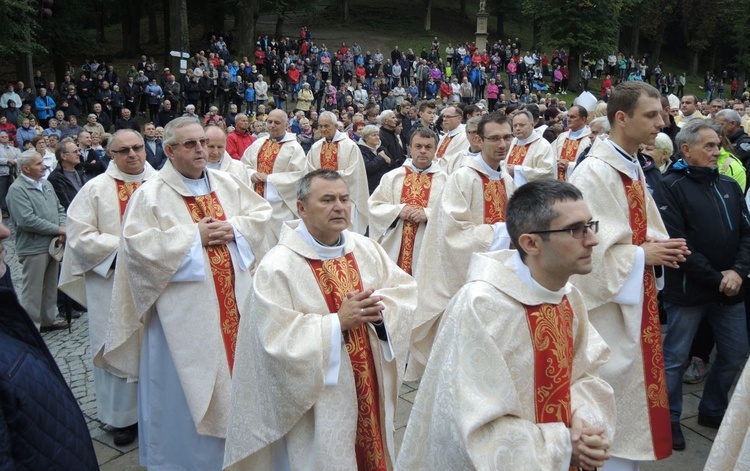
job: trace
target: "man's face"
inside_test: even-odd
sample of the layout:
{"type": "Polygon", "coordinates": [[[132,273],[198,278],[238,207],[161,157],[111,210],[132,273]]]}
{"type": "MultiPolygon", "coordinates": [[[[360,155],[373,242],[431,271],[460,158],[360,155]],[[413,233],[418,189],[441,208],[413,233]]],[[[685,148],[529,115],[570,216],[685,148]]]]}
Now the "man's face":
{"type": "Polygon", "coordinates": [[[0,132],[0,145],[5,146],[9,144],[9,135],[5,132],[0,132]]]}
{"type": "Polygon", "coordinates": [[[346,183],[341,179],[331,181],[320,178],[314,178],[311,182],[309,195],[306,201],[297,201],[298,214],[313,237],[322,242],[332,244],[337,241],[342,231],[349,227],[351,214],[351,203],[348,189],[346,183]]]}
{"type": "Polygon", "coordinates": [[[169,110],[171,109],[171,102],[169,100],[165,100],[163,104],[164,109],[168,111],[169,110]]]}
{"type": "Polygon", "coordinates": [[[54,129],[56,129],[58,125],[58,121],[55,119],[53,118],[49,120],[49,128],[54,129]]]}
{"type": "Polygon", "coordinates": [[[573,107],[568,111],[567,120],[570,127],[572,131],[578,131],[584,127],[586,123],[586,118],[581,117],[579,107],[573,107]]]}
{"type": "Polygon", "coordinates": [[[602,134],[602,123],[599,121],[595,122],[590,125],[591,136],[592,141],[602,134]]]}
{"type": "Polygon", "coordinates": [[[739,123],[735,123],[726,119],[725,117],[722,116],[714,118],[722,127],[723,131],[726,136],[730,136],[735,133],[739,126],[739,123]]]}
{"type": "Polygon", "coordinates": [[[427,137],[425,137],[415,134],[410,144],[409,151],[414,164],[419,169],[425,169],[429,167],[434,159],[437,148],[435,139],[427,137]]]}
{"type": "Polygon", "coordinates": [[[164,146],[165,153],[167,154],[176,170],[183,175],[189,178],[196,179],[200,178],[207,162],[207,140],[203,129],[199,124],[195,123],[177,129],[174,135],[174,142],[164,146]]]}
{"type": "Polygon", "coordinates": [[[61,156],[63,161],[70,163],[74,166],[80,162],[80,158],[78,154],[77,149],[74,143],[66,143],[61,156]]]}
{"type": "Polygon", "coordinates": [[[488,122],[484,127],[482,139],[482,156],[486,163],[492,168],[497,169],[502,161],[506,158],[508,148],[512,140],[511,126],[507,123],[500,124],[492,122],[488,122]]]}
{"type": "Polygon", "coordinates": [[[433,123],[434,122],[435,110],[434,108],[427,107],[420,113],[420,117],[423,122],[423,123],[428,124],[428,125],[433,123]]]}
{"type": "Polygon", "coordinates": [[[336,123],[331,121],[328,116],[323,116],[318,122],[318,126],[319,130],[324,138],[329,141],[333,139],[335,135],[336,131],[336,123]]]}
{"type": "Polygon", "coordinates": [[[93,109],[94,113],[99,114],[102,112],[102,108],[101,104],[97,103],[95,105],[94,103],[93,109]]]}
{"type": "Polygon", "coordinates": [[[684,115],[688,116],[693,114],[696,110],[696,101],[694,96],[687,95],[682,98],[681,103],[681,110],[684,115]]]}
{"type": "Polygon", "coordinates": [[[711,112],[714,117],[716,114],[717,113],[723,109],[723,106],[721,102],[713,102],[711,105],[711,112]]]}
{"type": "Polygon", "coordinates": [[[744,105],[740,103],[735,103],[732,107],[732,109],[738,113],[741,117],[743,115],[745,111],[744,109],[744,105]]]}
{"type": "Polygon", "coordinates": [[[87,148],[91,146],[91,134],[87,132],[83,132],[78,135],[78,140],[79,146],[83,148],[87,148]]]}
{"type": "MultiPolygon", "coordinates": [[[[584,238],[580,239],[574,238],[569,231],[550,233],[545,236],[546,240],[537,234],[540,246],[539,260],[542,270],[549,278],[565,283],[572,274],[589,274],[592,270],[592,257],[593,247],[599,244],[596,235],[587,229],[584,238]]],[[[592,216],[586,204],[582,199],[577,201],[564,201],[556,202],[552,208],[559,216],[550,223],[549,230],[579,227],[591,222],[592,216]]]]}
{"type": "Polygon", "coordinates": [[[71,115],[69,118],[69,126],[74,127],[78,126],[77,125],[77,119],[76,117],[71,115]]]}
{"type": "Polygon", "coordinates": [[[699,139],[695,145],[691,146],[684,144],[681,149],[685,158],[689,165],[699,167],[717,167],[717,163],[720,152],[720,138],[714,130],[704,128],[697,132],[699,139]]]}
{"type": "Polygon", "coordinates": [[[247,132],[249,125],[249,120],[247,116],[243,114],[239,114],[235,119],[235,125],[236,129],[242,132],[247,132]]]}
{"type": "Polygon", "coordinates": [[[125,108],[123,108],[121,112],[123,119],[128,120],[130,119],[131,115],[131,113],[129,109],[125,108]]]}
{"type": "Polygon", "coordinates": [[[155,136],[155,126],[152,124],[146,124],[144,127],[144,136],[152,140],[155,136]]]}
{"type": "Polygon", "coordinates": [[[442,127],[445,132],[449,132],[457,128],[461,123],[461,113],[454,107],[448,107],[443,114],[443,118],[442,127]]]}
{"type": "Polygon", "coordinates": [[[30,120],[25,118],[22,121],[22,127],[24,128],[28,128],[30,125],[30,120]]]}
{"type": "Polygon", "coordinates": [[[661,115],[661,104],[660,99],[641,95],[638,100],[632,117],[625,115],[624,133],[628,139],[639,144],[643,144],[652,145],[661,128],[665,125],[661,115]]]}
{"type": "Polygon", "coordinates": [[[513,119],[513,136],[520,140],[526,139],[530,136],[533,131],[533,125],[530,121],[527,115],[523,113],[518,113],[513,119]]]}
{"type": "Polygon", "coordinates": [[[223,158],[226,147],[227,139],[226,133],[217,126],[208,126],[205,132],[208,139],[207,149],[209,162],[214,163],[218,162],[223,158]]]}
{"type": "Polygon", "coordinates": [[[267,124],[267,132],[269,133],[270,137],[276,139],[281,138],[285,134],[287,126],[287,118],[284,112],[280,110],[274,110],[268,115],[267,124]]]}
{"type": "Polygon", "coordinates": [[[139,136],[133,132],[124,132],[119,134],[112,143],[110,148],[113,159],[119,171],[127,174],[138,175],[142,173],[144,169],[146,158],[145,146],[139,136]]]}
{"type": "Polygon", "coordinates": [[[22,168],[22,173],[28,177],[35,181],[40,181],[44,177],[46,168],[43,162],[42,155],[36,154],[32,159],[29,164],[22,168]]]}

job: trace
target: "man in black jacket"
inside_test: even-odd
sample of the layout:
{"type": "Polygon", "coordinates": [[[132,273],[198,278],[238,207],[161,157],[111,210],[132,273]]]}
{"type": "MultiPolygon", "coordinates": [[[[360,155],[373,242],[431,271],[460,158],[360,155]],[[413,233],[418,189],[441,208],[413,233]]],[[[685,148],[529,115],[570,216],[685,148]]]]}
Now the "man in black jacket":
{"type": "Polygon", "coordinates": [[[666,281],[663,293],[664,304],[668,318],[668,327],[664,343],[664,359],[673,436],[673,449],[684,450],[685,444],[679,425],[682,408],[682,380],[692,341],[703,317],[709,320],[718,347],[716,359],[707,378],[699,409],[698,424],[718,429],[728,404],[728,395],[736,375],[745,361],[748,344],[742,285],[750,270],[750,223],[742,191],[736,181],[718,173],[717,162],[720,152],[720,126],[712,120],[699,119],[687,122],[676,137],[677,148],[684,157],[670,168],[661,183],[661,191],[654,195],[670,237],[685,238],[691,253],[678,269],[665,268],[666,281]]]}
{"type": "Polygon", "coordinates": [[[55,153],[58,164],[50,174],[47,179],[52,185],[57,195],[61,205],[67,210],[73,199],[88,179],[84,173],[76,145],[72,139],[66,137],[57,147],[55,153]]]}
{"type": "Polygon", "coordinates": [[[720,111],[716,114],[715,119],[722,127],[724,133],[732,144],[734,148],[734,155],[742,162],[746,169],[750,171],[750,138],[742,126],[742,119],[738,112],[734,110],[726,109],[720,111]]]}
{"type": "Polygon", "coordinates": [[[390,157],[391,161],[390,165],[391,169],[400,167],[406,159],[406,154],[401,144],[400,136],[394,133],[397,125],[397,119],[393,110],[385,110],[378,116],[377,120],[381,127],[379,133],[381,144],[386,154],[390,157]]]}

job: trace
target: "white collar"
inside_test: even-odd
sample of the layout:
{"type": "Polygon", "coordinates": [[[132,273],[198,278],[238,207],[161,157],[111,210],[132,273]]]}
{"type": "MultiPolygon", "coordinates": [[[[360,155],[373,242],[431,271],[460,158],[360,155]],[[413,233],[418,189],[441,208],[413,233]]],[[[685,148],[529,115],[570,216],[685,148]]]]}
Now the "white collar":
{"type": "Polygon", "coordinates": [[[21,172],[20,176],[33,186],[36,189],[43,192],[43,184],[41,180],[40,181],[36,181],[32,179],[26,175],[22,173],[21,172]]]}
{"type": "Polygon", "coordinates": [[[187,188],[193,196],[202,196],[211,193],[208,177],[208,172],[204,170],[202,176],[198,179],[192,179],[185,176],[178,172],[177,172],[180,176],[187,188]]]}
{"type": "Polygon", "coordinates": [[[492,169],[484,160],[482,156],[481,152],[475,156],[475,160],[479,163],[486,172],[490,180],[500,180],[502,177],[502,170],[492,169]]]}
{"type": "Polygon", "coordinates": [[[544,287],[534,280],[528,267],[521,258],[520,253],[516,252],[513,257],[514,267],[514,271],[519,278],[527,284],[534,294],[535,299],[539,299],[540,303],[557,304],[561,302],[563,297],[571,292],[571,286],[569,282],[561,289],[557,291],[551,291],[544,287]]]}
{"type": "Polygon", "coordinates": [[[338,258],[344,256],[347,239],[346,230],[342,231],[337,245],[333,246],[325,246],[318,241],[310,234],[303,221],[300,219],[298,226],[294,229],[300,236],[317,254],[323,261],[338,258]]]}
{"type": "Polygon", "coordinates": [[[570,130],[569,133],[569,138],[573,139],[577,139],[583,134],[586,129],[586,125],[579,130],[577,131],[570,130]]]}

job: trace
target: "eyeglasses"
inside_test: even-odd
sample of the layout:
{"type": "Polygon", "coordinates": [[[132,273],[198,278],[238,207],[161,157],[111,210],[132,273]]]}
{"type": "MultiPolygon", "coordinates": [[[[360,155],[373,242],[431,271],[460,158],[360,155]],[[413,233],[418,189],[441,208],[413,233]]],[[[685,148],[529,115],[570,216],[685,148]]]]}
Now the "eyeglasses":
{"type": "Polygon", "coordinates": [[[511,142],[513,138],[513,136],[512,135],[504,136],[484,136],[480,135],[480,137],[484,140],[486,140],[492,143],[499,143],[500,141],[511,142]]]}
{"type": "Polygon", "coordinates": [[[129,155],[131,151],[138,153],[144,149],[144,145],[142,144],[138,144],[140,145],[135,145],[131,147],[127,147],[116,150],[112,149],[112,153],[120,155],[129,155]]]}
{"type": "Polygon", "coordinates": [[[535,231],[530,232],[530,234],[545,234],[556,233],[569,232],[572,237],[576,239],[584,239],[587,235],[589,230],[594,234],[598,233],[599,225],[599,221],[590,221],[589,223],[567,228],[553,230],[535,231]]]}
{"type": "Polygon", "coordinates": [[[169,144],[175,146],[182,146],[185,148],[190,150],[196,148],[199,142],[202,147],[206,147],[209,139],[205,138],[198,139],[188,140],[181,143],[169,144]]]}

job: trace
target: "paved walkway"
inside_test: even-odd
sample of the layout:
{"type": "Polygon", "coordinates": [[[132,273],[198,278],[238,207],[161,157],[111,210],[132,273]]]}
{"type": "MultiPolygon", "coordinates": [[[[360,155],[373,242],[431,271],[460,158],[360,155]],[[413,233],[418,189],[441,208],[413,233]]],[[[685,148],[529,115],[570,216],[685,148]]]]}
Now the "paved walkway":
{"type": "MultiPolygon", "coordinates": [[[[44,338],[80,405],[90,430],[100,466],[103,471],[125,471],[146,469],[138,465],[138,450],[136,444],[126,447],[118,447],[113,444],[112,435],[107,427],[97,419],[88,333],[88,317],[85,313],[80,319],[74,321],[70,333],[66,330],[42,334],[44,338]]],[[[675,453],[668,459],[655,463],[648,463],[641,466],[642,471],[698,471],[702,470],[717,431],[697,425],[697,409],[702,391],[702,384],[696,385],[685,385],[683,405],[684,409],[682,425],[687,443],[687,450],[675,453]]],[[[412,406],[417,395],[418,383],[404,383],[401,388],[395,421],[397,443],[401,442],[412,406]]],[[[21,280],[20,267],[16,259],[14,242],[12,237],[4,242],[7,251],[6,260],[11,269],[17,292],[20,292],[20,284],[21,280]]],[[[7,225],[14,231],[13,224],[6,220],[7,225]]]]}

